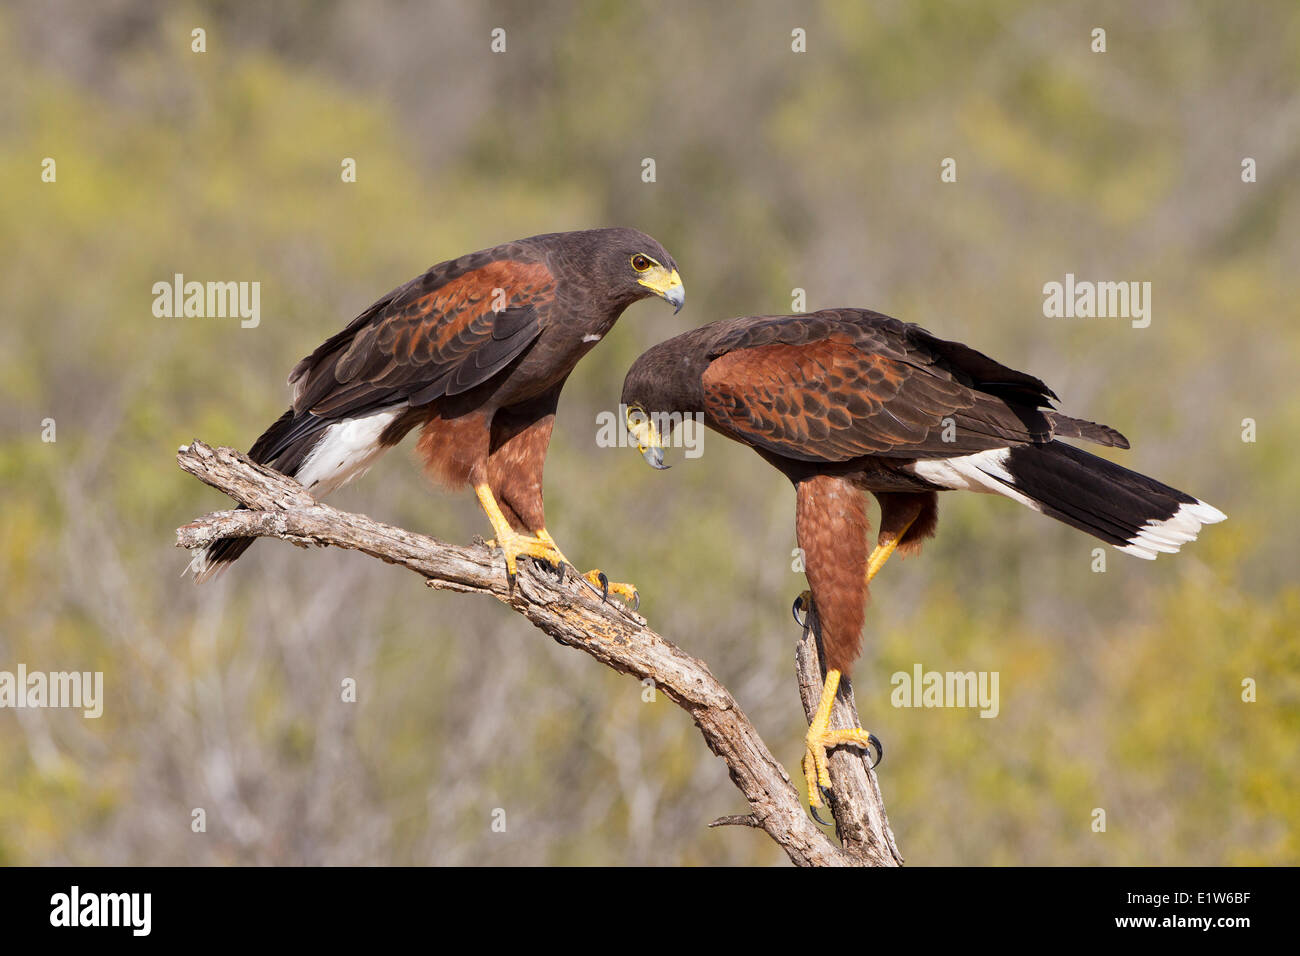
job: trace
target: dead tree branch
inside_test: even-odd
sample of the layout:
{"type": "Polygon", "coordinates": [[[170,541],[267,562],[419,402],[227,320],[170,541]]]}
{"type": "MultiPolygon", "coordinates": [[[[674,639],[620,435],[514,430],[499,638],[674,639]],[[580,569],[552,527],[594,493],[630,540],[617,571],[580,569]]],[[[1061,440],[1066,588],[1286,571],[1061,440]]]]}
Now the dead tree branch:
{"type": "MultiPolygon", "coordinates": [[[[614,602],[603,603],[599,595],[572,575],[561,581],[551,572],[521,561],[515,589],[509,590],[500,556],[484,546],[456,547],[320,503],[296,482],[227,448],[214,449],[198,441],[178,451],[179,467],[242,504],[246,510],[224,511],[202,517],[177,529],[177,547],[193,550],[230,536],[277,537],[299,546],[331,546],[355,550],[422,575],[432,588],[491,595],[556,640],[582,650],[613,669],[653,683],[692,716],[711,750],[725,761],[731,777],[749,804],[749,814],[716,820],[715,825],[736,824],[762,828],[796,864],[812,866],[896,865],[898,859],[875,780],[858,756],[837,751],[830,762],[836,797],[832,805],[843,844],[838,846],[809,817],[795,788],[728,690],[713,677],[706,665],[650,629],[643,618],[614,602]]],[[[815,643],[808,631],[800,647],[800,677],[806,709],[822,684],[815,643]]],[[[836,720],[857,721],[847,688],[836,707],[836,720]]]]}

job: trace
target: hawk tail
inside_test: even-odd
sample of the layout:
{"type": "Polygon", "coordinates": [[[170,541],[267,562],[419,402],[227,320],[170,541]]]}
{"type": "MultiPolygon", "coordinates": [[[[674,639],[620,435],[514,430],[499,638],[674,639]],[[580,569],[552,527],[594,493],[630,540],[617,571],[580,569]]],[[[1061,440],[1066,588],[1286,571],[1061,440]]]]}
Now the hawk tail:
{"type": "MultiPolygon", "coordinates": [[[[353,417],[334,420],[323,419],[309,411],[299,412],[289,409],[260,436],[249,451],[249,458],[260,464],[265,464],[299,481],[319,499],[364,473],[379,456],[403,437],[414,422],[403,416],[407,406],[403,403],[365,411],[353,417]]],[[[202,550],[191,563],[197,583],[203,583],[219,575],[244,553],[255,539],[250,537],[231,537],[214,542],[202,550]]]]}
{"type": "MultiPolygon", "coordinates": [[[[204,583],[220,575],[251,546],[256,539],[251,537],[233,537],[219,540],[200,550],[191,562],[189,569],[194,571],[196,583],[204,583]]],[[[280,448],[295,426],[295,414],[291,408],[266,429],[250,449],[249,456],[255,463],[266,463],[274,456],[273,451],[280,448]]],[[[245,506],[241,504],[237,510],[244,510],[245,506]]]]}
{"type": "MultiPolygon", "coordinates": [[[[203,583],[222,574],[256,539],[251,537],[234,537],[219,540],[200,550],[191,563],[190,569],[194,571],[196,583],[203,583]]],[[[243,510],[245,506],[240,505],[237,510],[243,510]]]]}
{"type": "Polygon", "coordinates": [[[1042,444],[1028,444],[994,449],[956,458],[921,460],[911,465],[911,471],[936,486],[1003,495],[1107,542],[1122,551],[1150,560],[1160,553],[1174,553],[1197,536],[1202,525],[1223,521],[1226,516],[1213,506],[1155,480],[1058,440],[1042,444]]]}
{"type": "Polygon", "coordinates": [[[1062,442],[1054,441],[1041,445],[1022,445],[1001,451],[1000,466],[984,470],[1003,488],[996,490],[1050,516],[1140,558],[1154,560],[1159,553],[1175,553],[1185,544],[1196,539],[1202,525],[1223,521],[1226,516],[1211,505],[1146,476],[1062,442]]]}
{"type": "Polygon", "coordinates": [[[1044,414],[1053,425],[1053,434],[1060,437],[1084,439],[1101,445],[1128,449],[1130,445],[1126,437],[1115,429],[1105,425],[1080,419],[1076,419],[1055,411],[1045,411],[1044,414]]]}

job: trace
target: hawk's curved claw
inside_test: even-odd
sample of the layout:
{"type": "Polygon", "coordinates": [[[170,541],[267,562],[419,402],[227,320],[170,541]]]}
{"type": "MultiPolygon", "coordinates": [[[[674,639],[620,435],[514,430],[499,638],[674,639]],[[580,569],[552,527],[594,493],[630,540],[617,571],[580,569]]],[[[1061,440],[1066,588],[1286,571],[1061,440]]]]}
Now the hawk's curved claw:
{"type": "Polygon", "coordinates": [[[602,596],[602,601],[607,601],[611,594],[618,596],[630,604],[633,611],[639,609],[639,593],[633,585],[624,583],[610,582],[607,576],[603,571],[596,569],[581,575],[585,581],[602,596]]]}
{"type": "Polygon", "coordinates": [[[876,756],[869,764],[869,769],[874,770],[883,760],[883,745],[879,739],[873,734],[868,733],[867,737],[867,741],[869,745],[868,752],[870,754],[870,748],[874,748],[876,756]]]}
{"type": "Polygon", "coordinates": [[[800,628],[807,628],[807,612],[811,602],[811,595],[809,591],[804,591],[799,594],[794,601],[791,609],[793,618],[800,628]],[[800,614],[803,611],[804,616],[801,621],[800,614]]]}
{"type": "Polygon", "coordinates": [[[822,820],[818,814],[816,808],[810,804],[809,808],[809,812],[812,818],[819,824],[823,826],[829,826],[830,824],[826,821],[822,820]]]}

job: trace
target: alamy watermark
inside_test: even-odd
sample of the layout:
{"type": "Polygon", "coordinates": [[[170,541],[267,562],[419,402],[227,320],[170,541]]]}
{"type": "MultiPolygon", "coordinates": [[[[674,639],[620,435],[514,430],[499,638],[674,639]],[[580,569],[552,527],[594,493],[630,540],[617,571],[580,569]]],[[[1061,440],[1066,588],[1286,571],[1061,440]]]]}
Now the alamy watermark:
{"type": "Polygon", "coordinates": [[[151,892],[94,893],[82,891],[78,885],[72,885],[68,893],[56,893],[50,897],[51,910],[49,920],[52,927],[94,927],[129,928],[136,937],[147,936],[151,933],[151,892]]]}
{"type": "Polygon", "coordinates": [[[16,672],[0,671],[0,708],[81,708],[86,718],[99,718],[103,711],[103,672],[54,672],[28,671],[25,663],[18,663],[16,672]]]}
{"type": "Polygon", "coordinates": [[[215,318],[238,317],[242,328],[256,328],[260,323],[260,281],[209,281],[205,283],[196,281],[185,281],[183,274],[176,273],[171,282],[160,281],[153,284],[153,316],[161,318],[202,317],[215,318]]]}
{"type": "Polygon", "coordinates": [[[1048,318],[1129,318],[1133,328],[1145,328],[1150,325],[1152,316],[1151,281],[1100,281],[1076,280],[1074,273],[1066,273],[1064,282],[1048,281],[1043,287],[1044,302],[1043,313],[1048,318]]]}
{"type": "Polygon", "coordinates": [[[929,708],[966,707],[980,708],[980,718],[995,718],[1000,711],[999,672],[978,671],[952,672],[924,671],[921,663],[915,663],[912,672],[898,671],[891,676],[890,682],[894,689],[891,693],[891,704],[896,708],[924,707],[929,708]]]}
{"type": "MultiPolygon", "coordinates": [[[[682,448],[686,459],[700,458],[706,430],[702,413],[685,414],[678,412],[635,413],[643,415],[652,427],[659,448],[682,448]]],[[[630,433],[627,426],[629,407],[621,403],[617,411],[602,411],[596,414],[597,435],[596,440],[597,446],[604,448],[612,447],[625,448],[639,446],[638,438],[630,433]]]]}

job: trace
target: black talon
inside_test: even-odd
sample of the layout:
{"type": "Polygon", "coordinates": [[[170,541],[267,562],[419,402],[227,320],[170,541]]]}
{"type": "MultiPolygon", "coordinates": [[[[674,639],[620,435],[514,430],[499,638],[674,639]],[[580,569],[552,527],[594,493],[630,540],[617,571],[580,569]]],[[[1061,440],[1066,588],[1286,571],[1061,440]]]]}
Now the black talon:
{"type": "Polygon", "coordinates": [[[876,752],[876,759],[869,765],[869,769],[874,770],[883,760],[883,746],[880,740],[873,734],[868,733],[868,739],[870,744],[874,745],[876,752]]]}
{"type": "Polygon", "coordinates": [[[598,581],[600,582],[601,588],[602,603],[608,602],[609,588],[609,581],[607,575],[602,571],[598,571],[598,581]]]}
{"type": "Polygon", "coordinates": [[[802,593],[795,598],[791,609],[793,617],[797,625],[801,628],[806,627],[807,618],[805,612],[805,617],[801,620],[799,615],[801,610],[804,610],[804,598],[802,593]]]}
{"type": "Polygon", "coordinates": [[[810,805],[809,808],[809,812],[813,819],[819,824],[823,826],[828,826],[829,824],[818,815],[816,809],[810,805]]]}

